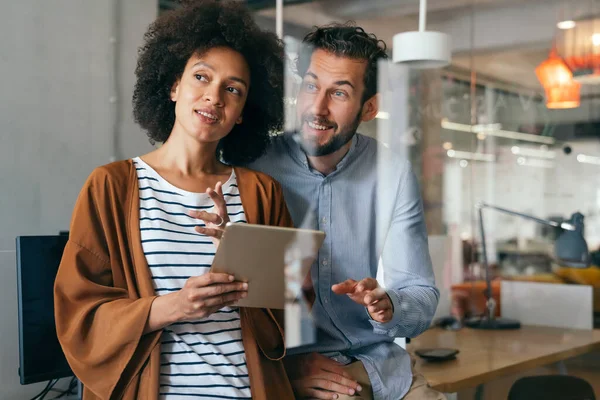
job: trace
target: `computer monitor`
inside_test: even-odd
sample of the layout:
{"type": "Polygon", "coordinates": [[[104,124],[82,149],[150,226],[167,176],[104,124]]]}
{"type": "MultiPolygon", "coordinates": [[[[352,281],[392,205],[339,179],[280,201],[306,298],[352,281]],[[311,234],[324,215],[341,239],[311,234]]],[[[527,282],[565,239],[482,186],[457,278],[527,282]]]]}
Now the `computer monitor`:
{"type": "Polygon", "coordinates": [[[54,316],[54,309],[53,286],[65,245],[69,235],[61,234],[54,236],[21,236],[16,238],[18,306],[19,354],[20,361],[19,372],[21,385],[28,384],[66,377],[73,375],[63,353],[57,337],[54,316]]]}

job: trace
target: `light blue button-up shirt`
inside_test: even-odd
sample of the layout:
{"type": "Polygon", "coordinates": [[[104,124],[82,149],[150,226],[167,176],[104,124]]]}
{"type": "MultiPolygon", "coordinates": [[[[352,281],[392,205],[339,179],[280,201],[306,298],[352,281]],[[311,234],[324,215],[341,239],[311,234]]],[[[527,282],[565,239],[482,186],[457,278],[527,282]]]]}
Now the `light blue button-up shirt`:
{"type": "Polygon", "coordinates": [[[295,225],[325,231],[326,237],[311,271],[316,297],[312,312],[317,328],[316,344],[290,349],[290,354],[319,352],[345,364],[357,359],[362,361],[368,373],[376,400],[397,400],[406,394],[412,382],[410,355],[392,341],[397,337],[415,337],[428,328],[437,306],[439,293],[435,286],[418,183],[407,160],[395,155],[372,138],[358,134],[353,138],[350,150],[337,166],[335,171],[326,176],[310,168],[306,155],[289,134],[276,137],[266,154],[248,167],[268,174],[281,183],[286,201],[295,225]],[[395,308],[392,320],[384,324],[372,320],[364,307],[354,302],[347,295],[339,296],[331,291],[331,285],[350,279],[358,280],[376,276],[379,262],[382,266],[385,285],[395,308]]]}

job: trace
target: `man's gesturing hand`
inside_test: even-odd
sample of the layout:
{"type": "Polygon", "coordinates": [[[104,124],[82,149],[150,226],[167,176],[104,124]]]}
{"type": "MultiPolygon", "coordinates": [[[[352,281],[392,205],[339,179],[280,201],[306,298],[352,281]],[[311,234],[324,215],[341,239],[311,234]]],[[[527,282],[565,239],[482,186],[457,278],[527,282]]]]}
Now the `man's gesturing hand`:
{"type": "Polygon", "coordinates": [[[338,295],[347,294],[353,301],[366,307],[372,319],[378,322],[383,323],[389,322],[392,319],[394,311],[392,301],[384,288],[380,287],[376,279],[372,278],[366,278],[358,282],[354,280],[350,279],[332,286],[332,291],[338,295]]]}

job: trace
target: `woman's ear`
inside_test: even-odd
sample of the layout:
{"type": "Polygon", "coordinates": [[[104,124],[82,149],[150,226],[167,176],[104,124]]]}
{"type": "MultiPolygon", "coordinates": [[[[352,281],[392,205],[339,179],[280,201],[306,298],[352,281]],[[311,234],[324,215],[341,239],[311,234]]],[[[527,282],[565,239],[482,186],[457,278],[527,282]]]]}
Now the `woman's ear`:
{"type": "Polygon", "coordinates": [[[171,101],[175,102],[177,101],[178,91],[180,80],[181,79],[177,79],[173,84],[173,85],[171,89],[170,94],[171,101]]]}
{"type": "Polygon", "coordinates": [[[366,122],[370,121],[374,119],[378,113],[379,94],[376,94],[365,102],[362,108],[361,117],[361,122],[366,122]]]}

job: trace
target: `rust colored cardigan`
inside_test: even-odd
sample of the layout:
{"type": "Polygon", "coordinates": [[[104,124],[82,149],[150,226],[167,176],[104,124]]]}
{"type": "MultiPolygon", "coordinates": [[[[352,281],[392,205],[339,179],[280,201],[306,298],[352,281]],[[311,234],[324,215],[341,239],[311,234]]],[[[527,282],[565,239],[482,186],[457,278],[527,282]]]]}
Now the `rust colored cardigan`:
{"type": "MultiPolygon", "coordinates": [[[[56,328],[61,346],[74,373],[84,384],[84,400],[102,399],[153,400],[158,399],[160,360],[160,331],[143,334],[152,301],[156,298],[146,260],[141,245],[139,225],[139,198],[137,174],[133,163],[129,160],[116,162],[96,169],[89,177],[77,200],[71,223],[69,240],[66,246],[56,279],[54,291],[56,328]]],[[[293,392],[282,363],[285,352],[283,333],[283,312],[263,309],[240,308],[242,335],[253,399],[293,399],[293,392]]],[[[241,168],[234,168],[245,214],[249,223],[285,226],[292,225],[279,184],[264,174],[241,168]]]]}

